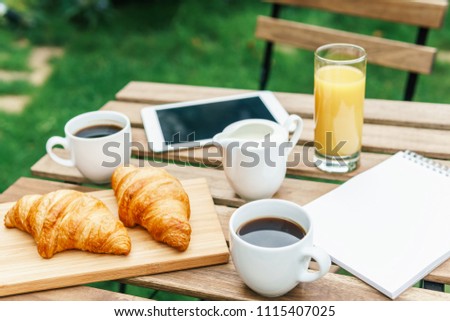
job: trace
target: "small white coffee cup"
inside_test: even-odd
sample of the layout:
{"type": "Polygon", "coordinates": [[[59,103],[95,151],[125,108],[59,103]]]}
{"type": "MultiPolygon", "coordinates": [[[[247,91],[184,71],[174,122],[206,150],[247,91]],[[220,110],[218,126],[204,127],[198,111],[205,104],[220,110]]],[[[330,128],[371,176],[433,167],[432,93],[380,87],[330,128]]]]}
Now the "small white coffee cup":
{"type": "Polygon", "coordinates": [[[111,111],[95,111],[78,115],[67,122],[64,128],[65,137],[53,136],[47,141],[46,150],[49,156],[56,162],[61,165],[69,167],[75,167],[90,181],[101,184],[110,182],[113,171],[120,165],[128,162],[131,155],[131,127],[129,118],[122,113],[111,111]],[[78,137],[77,133],[84,129],[96,127],[97,126],[113,126],[117,127],[117,131],[102,137],[88,138],[82,137],[78,137]],[[70,159],[64,159],[60,157],[53,152],[53,146],[60,145],[70,151],[70,159]]]}
{"type": "Polygon", "coordinates": [[[330,256],[321,249],[313,245],[313,229],[312,222],[308,214],[301,206],[289,201],[274,199],[264,199],[247,203],[235,211],[231,217],[229,224],[231,254],[236,270],[246,285],[256,292],[264,296],[271,297],[280,296],[290,291],[300,282],[309,282],[317,280],[328,272],[331,264],[330,256]],[[303,238],[289,245],[278,247],[271,247],[251,244],[238,234],[241,228],[248,223],[262,218],[281,219],[292,222],[302,227],[306,233],[303,238]],[[312,273],[308,269],[312,257],[318,264],[320,270],[312,273]]]}

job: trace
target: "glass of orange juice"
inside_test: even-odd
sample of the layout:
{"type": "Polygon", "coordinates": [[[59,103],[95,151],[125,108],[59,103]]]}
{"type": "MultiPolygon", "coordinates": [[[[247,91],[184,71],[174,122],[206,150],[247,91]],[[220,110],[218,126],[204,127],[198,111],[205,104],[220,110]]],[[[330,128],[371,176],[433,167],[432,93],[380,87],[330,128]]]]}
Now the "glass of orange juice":
{"type": "Polygon", "coordinates": [[[367,55],[364,49],[356,45],[336,43],[322,46],[315,51],[315,70],[314,85],[315,107],[314,117],[315,127],[314,132],[315,166],[324,171],[334,173],[343,173],[352,171],[358,167],[361,149],[363,118],[363,112],[365,92],[367,55]]]}

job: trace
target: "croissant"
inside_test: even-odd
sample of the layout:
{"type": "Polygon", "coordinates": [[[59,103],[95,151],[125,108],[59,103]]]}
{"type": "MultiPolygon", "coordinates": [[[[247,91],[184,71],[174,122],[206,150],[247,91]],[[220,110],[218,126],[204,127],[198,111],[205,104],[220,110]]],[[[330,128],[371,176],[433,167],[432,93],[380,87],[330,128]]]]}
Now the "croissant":
{"type": "Polygon", "coordinates": [[[70,249],[78,249],[96,253],[129,254],[131,247],[131,241],[123,224],[113,215],[102,201],[84,193],[72,190],[58,190],[44,195],[27,195],[18,200],[6,214],[4,222],[6,227],[11,228],[15,227],[32,235],[37,243],[38,253],[44,258],[50,258],[56,253],[70,249]]]}
{"type": "Polygon", "coordinates": [[[165,243],[172,247],[184,252],[189,245],[191,232],[191,227],[189,223],[190,211],[190,205],[188,196],[178,180],[163,169],[150,167],[140,168],[131,166],[117,168],[113,173],[111,183],[117,199],[119,210],[119,219],[128,227],[132,227],[137,224],[146,228],[150,234],[156,241],[165,243]]]}

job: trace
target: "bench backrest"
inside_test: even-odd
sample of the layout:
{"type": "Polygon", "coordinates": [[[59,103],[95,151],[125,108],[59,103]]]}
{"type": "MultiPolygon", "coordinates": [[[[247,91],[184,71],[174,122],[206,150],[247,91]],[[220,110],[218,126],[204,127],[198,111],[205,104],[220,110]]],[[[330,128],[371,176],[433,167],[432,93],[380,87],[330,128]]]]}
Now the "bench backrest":
{"type": "MultiPolygon", "coordinates": [[[[264,59],[262,76],[260,85],[261,89],[266,86],[270,65],[270,57],[273,43],[287,44],[299,48],[313,51],[323,44],[341,42],[358,44],[367,50],[369,63],[406,71],[410,73],[409,87],[414,87],[418,74],[430,74],[432,71],[437,49],[425,45],[427,35],[429,28],[440,28],[443,24],[448,4],[446,0],[267,0],[266,2],[273,3],[272,17],[264,16],[259,16],[257,20],[256,37],[267,41],[266,54],[264,59]],[[342,14],[382,20],[411,25],[418,27],[418,31],[416,43],[404,42],[351,32],[286,20],[278,18],[280,10],[282,5],[287,5],[317,9],[342,14]]],[[[411,100],[415,88],[406,88],[405,100],[411,100]]]]}

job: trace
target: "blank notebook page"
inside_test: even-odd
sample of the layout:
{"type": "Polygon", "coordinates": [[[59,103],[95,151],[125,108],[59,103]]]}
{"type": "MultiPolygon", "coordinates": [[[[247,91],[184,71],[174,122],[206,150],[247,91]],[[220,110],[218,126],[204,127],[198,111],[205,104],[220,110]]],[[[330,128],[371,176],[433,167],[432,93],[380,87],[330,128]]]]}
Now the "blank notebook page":
{"type": "Polygon", "coordinates": [[[328,252],[334,262],[391,298],[395,298],[430,272],[436,267],[450,257],[450,184],[449,169],[434,163],[412,152],[399,152],[385,161],[348,181],[334,190],[304,206],[310,214],[315,225],[315,244],[328,252]]]}

